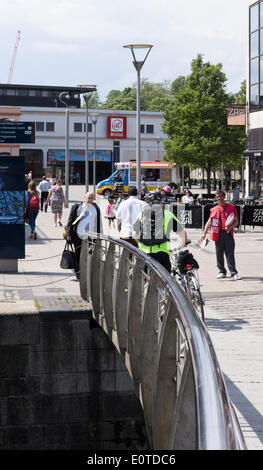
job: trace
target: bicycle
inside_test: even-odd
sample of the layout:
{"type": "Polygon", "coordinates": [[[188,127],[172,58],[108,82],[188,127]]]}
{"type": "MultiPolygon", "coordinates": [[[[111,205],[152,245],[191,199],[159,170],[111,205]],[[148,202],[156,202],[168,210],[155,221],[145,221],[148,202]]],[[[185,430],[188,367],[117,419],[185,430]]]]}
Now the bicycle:
{"type": "Polygon", "coordinates": [[[191,255],[188,250],[182,250],[178,253],[176,249],[171,249],[171,263],[172,267],[171,271],[171,275],[179,281],[192,303],[194,308],[204,322],[205,317],[204,314],[204,308],[205,302],[201,292],[198,271],[199,266],[195,259],[191,255]],[[186,262],[180,264],[180,255],[182,259],[185,253],[186,262]],[[188,253],[190,259],[187,263],[187,257],[188,253]],[[193,263],[191,260],[192,257],[193,263]]]}

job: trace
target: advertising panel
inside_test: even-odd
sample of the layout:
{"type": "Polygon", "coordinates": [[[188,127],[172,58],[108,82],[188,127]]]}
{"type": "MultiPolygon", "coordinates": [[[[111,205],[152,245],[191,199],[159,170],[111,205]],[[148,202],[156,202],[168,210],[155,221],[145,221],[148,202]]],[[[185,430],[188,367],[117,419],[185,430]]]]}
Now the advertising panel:
{"type": "MultiPolygon", "coordinates": [[[[48,163],[58,163],[65,162],[65,149],[48,149],[48,163]]],[[[79,149],[80,150],[70,149],[69,152],[69,162],[85,162],[85,150],[79,149]]],[[[107,162],[111,162],[111,151],[107,150],[96,150],[96,161],[107,162]]],[[[88,154],[88,161],[93,161],[93,153],[91,150],[88,154]]]]}
{"type": "Polygon", "coordinates": [[[25,239],[24,216],[24,199],[25,195],[24,190],[25,182],[24,157],[4,157],[0,157],[0,258],[5,259],[20,259],[25,257],[25,239]]]}
{"type": "Polygon", "coordinates": [[[107,138],[125,139],[127,136],[127,119],[126,117],[116,116],[108,116],[107,119],[107,138]]]}
{"type": "Polygon", "coordinates": [[[229,106],[227,109],[227,124],[230,125],[245,126],[246,124],[246,107],[243,105],[232,105],[234,106],[229,106]]]}

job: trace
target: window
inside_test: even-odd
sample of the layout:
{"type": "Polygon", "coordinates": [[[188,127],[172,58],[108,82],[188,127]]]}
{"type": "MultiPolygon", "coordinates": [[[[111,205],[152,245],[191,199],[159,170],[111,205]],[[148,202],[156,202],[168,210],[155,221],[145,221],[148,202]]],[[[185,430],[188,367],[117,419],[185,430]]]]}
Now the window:
{"type": "Polygon", "coordinates": [[[140,132],[143,134],[145,131],[145,127],[142,123],[140,127],[140,132]]]}
{"type": "Polygon", "coordinates": [[[252,111],[256,111],[258,109],[263,108],[263,38],[263,1],[261,1],[256,3],[249,8],[249,77],[250,99],[249,103],[252,111]]]}
{"type": "Polygon", "coordinates": [[[44,122],[36,122],[36,131],[44,131],[44,122]]]}
{"type": "Polygon", "coordinates": [[[82,132],[82,123],[78,122],[75,122],[74,125],[74,132],[82,132]]]}
{"type": "MultiPolygon", "coordinates": [[[[88,132],[92,132],[92,123],[88,123],[88,132]]],[[[84,123],[84,132],[86,132],[86,123],[84,123]]]]}
{"type": "Polygon", "coordinates": [[[153,134],[154,132],[154,126],[152,125],[146,125],[146,133],[149,134],[153,134]]]}
{"type": "Polygon", "coordinates": [[[53,122],[46,122],[46,131],[49,132],[54,132],[55,130],[55,123],[53,122]]]}

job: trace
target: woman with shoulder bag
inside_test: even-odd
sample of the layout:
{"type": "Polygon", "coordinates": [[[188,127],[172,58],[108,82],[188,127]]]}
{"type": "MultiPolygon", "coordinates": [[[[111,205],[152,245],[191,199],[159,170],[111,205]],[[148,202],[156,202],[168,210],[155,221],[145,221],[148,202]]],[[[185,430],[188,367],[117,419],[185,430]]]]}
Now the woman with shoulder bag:
{"type": "Polygon", "coordinates": [[[39,210],[39,195],[36,189],[36,185],[35,181],[31,181],[28,185],[28,197],[27,210],[30,228],[31,228],[31,233],[29,238],[36,240],[37,239],[37,235],[35,230],[36,224],[36,220],[39,210]]]}

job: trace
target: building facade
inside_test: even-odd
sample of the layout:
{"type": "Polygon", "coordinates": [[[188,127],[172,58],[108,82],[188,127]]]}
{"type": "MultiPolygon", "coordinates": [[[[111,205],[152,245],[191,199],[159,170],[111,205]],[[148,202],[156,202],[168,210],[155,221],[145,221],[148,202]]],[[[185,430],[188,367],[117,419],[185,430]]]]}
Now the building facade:
{"type": "MultiPolygon", "coordinates": [[[[45,174],[54,179],[60,177],[64,182],[65,174],[65,151],[67,138],[65,98],[61,101],[61,93],[66,94],[69,117],[68,143],[69,155],[70,184],[83,184],[85,180],[86,140],[88,138],[89,179],[92,180],[92,169],[94,157],[94,147],[96,151],[96,178],[98,182],[107,177],[113,172],[115,163],[121,161],[125,162],[136,159],[136,111],[97,110],[99,116],[95,129],[90,114],[88,118],[88,131],[86,135],[86,109],[81,107],[81,95],[85,92],[83,87],[63,87],[5,84],[0,84],[0,119],[7,121],[20,121],[34,123],[35,133],[35,143],[11,145],[0,143],[0,153],[8,153],[25,157],[26,172],[32,170],[34,179],[41,178],[45,174]]],[[[161,125],[163,120],[162,112],[145,112],[141,111],[141,157],[142,161],[162,160],[165,154],[163,142],[167,137],[162,131],[161,125]]]]}
{"type": "Polygon", "coordinates": [[[251,195],[257,197],[263,197],[263,1],[248,0],[248,63],[247,86],[247,149],[244,155],[246,158],[246,170],[247,174],[246,183],[246,195],[251,195]]]}
{"type": "MultiPolygon", "coordinates": [[[[20,144],[20,155],[25,156],[26,170],[33,170],[33,177],[41,177],[42,173],[54,178],[60,177],[64,181],[65,171],[65,143],[66,139],[65,122],[65,108],[40,108],[22,107],[20,119],[24,121],[30,121],[35,123],[35,144],[20,144]]],[[[136,159],[136,111],[98,110],[99,116],[96,126],[96,141],[94,142],[94,125],[89,117],[88,126],[89,169],[90,185],[92,181],[92,169],[94,154],[94,143],[96,149],[96,180],[100,181],[112,173],[116,162],[121,161],[125,162],[136,159]]],[[[70,184],[84,183],[85,179],[86,118],[86,109],[69,108],[69,146],[70,184]]],[[[163,141],[166,137],[163,133],[161,127],[163,119],[162,114],[157,112],[141,112],[141,155],[142,161],[162,160],[164,153],[163,141]]]]}

